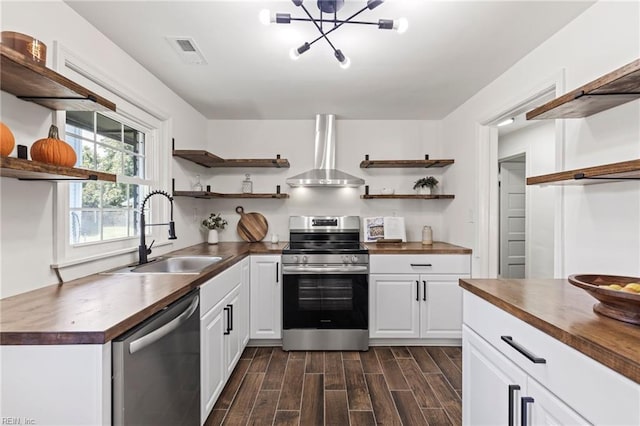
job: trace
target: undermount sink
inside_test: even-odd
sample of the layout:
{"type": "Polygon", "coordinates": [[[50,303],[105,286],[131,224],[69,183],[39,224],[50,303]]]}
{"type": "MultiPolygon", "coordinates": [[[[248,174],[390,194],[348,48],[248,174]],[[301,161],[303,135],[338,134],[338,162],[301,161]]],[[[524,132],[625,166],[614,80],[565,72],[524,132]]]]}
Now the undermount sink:
{"type": "Polygon", "coordinates": [[[223,257],[213,256],[178,256],[176,257],[161,258],[139,266],[129,267],[113,271],[107,272],[107,274],[124,274],[128,273],[147,274],[197,274],[212,265],[221,261],[223,257]]]}

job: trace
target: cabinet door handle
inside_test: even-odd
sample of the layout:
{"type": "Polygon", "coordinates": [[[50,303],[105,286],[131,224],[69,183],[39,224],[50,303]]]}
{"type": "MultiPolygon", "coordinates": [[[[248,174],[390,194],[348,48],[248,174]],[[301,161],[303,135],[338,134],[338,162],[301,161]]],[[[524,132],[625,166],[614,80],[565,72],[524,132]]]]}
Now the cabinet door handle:
{"type": "Polygon", "coordinates": [[[431,264],[421,264],[411,263],[410,266],[413,267],[430,267],[433,265],[431,264]]]}
{"type": "Polygon", "coordinates": [[[546,361],[544,358],[538,357],[519,344],[519,343],[515,342],[511,336],[501,336],[501,339],[532,362],[537,364],[538,363],[544,364],[546,361]]]}
{"type": "Polygon", "coordinates": [[[423,301],[425,301],[427,300],[426,295],[427,289],[426,284],[426,280],[421,281],[423,282],[423,301]]]}
{"type": "Polygon", "coordinates": [[[518,385],[509,385],[508,388],[508,426],[514,426],[514,415],[515,391],[520,390],[520,386],[518,385]]]}
{"type": "Polygon", "coordinates": [[[227,307],[229,307],[229,326],[228,330],[229,332],[233,331],[233,306],[232,304],[228,304],[227,307]]]}
{"type": "Polygon", "coordinates": [[[279,262],[276,262],[276,283],[280,282],[279,281],[279,262]]]}
{"type": "Polygon", "coordinates": [[[415,282],[416,284],[416,301],[419,301],[419,281],[416,280],[415,282]]]}
{"type": "Polygon", "coordinates": [[[528,414],[527,405],[529,404],[533,404],[534,402],[534,398],[527,396],[525,397],[521,397],[521,426],[527,426],[528,424],[528,414]]]}
{"type": "Polygon", "coordinates": [[[222,310],[226,312],[227,322],[226,332],[225,330],[223,333],[225,335],[229,335],[230,333],[229,322],[230,324],[230,309],[228,304],[227,307],[222,308],[224,309],[222,310]]]}

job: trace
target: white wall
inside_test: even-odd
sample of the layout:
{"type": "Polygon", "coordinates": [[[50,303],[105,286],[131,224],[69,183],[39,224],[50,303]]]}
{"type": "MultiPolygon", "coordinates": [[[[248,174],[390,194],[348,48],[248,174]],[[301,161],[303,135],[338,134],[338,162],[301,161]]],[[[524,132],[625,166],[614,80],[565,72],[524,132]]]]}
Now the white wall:
{"type": "MultiPolygon", "coordinates": [[[[476,277],[486,275],[489,252],[486,241],[480,239],[477,224],[489,212],[479,211],[480,197],[488,192],[487,180],[482,177],[479,159],[489,158],[479,147],[481,124],[537,93],[563,71],[566,91],[580,86],[638,58],[640,51],[640,2],[598,2],[448,116],[443,122],[444,155],[454,157],[457,163],[449,179],[457,198],[446,211],[446,232],[451,242],[474,248],[473,272],[476,277]]],[[[591,272],[638,276],[640,270],[640,182],[627,182],[568,187],[559,190],[564,215],[558,219],[564,245],[556,255],[562,260],[557,276],[566,276],[572,273],[591,272]]],[[[557,170],[589,166],[638,158],[640,151],[640,101],[635,101],[584,119],[565,120],[565,145],[558,148],[557,170]]]]}
{"type": "MultiPolygon", "coordinates": [[[[206,120],[190,106],[61,1],[39,2],[0,2],[1,30],[17,31],[35,36],[47,45],[47,65],[52,67],[55,40],[126,89],[129,95],[140,98],[169,117],[171,133],[179,141],[189,140],[192,148],[202,148],[205,142],[206,120]]],[[[0,258],[0,297],[5,297],[58,282],[49,265],[53,262],[53,236],[54,184],[46,182],[24,182],[9,178],[0,178],[0,258]]],[[[0,92],[0,118],[13,130],[18,143],[30,146],[32,142],[46,135],[52,120],[52,111],[32,103],[19,100],[9,93],[0,92]]],[[[202,240],[197,228],[185,225],[192,220],[193,200],[181,199],[176,202],[175,216],[178,239],[165,248],[154,250],[154,254],[192,245],[202,240]]],[[[67,280],[131,261],[136,257],[129,255],[110,259],[99,264],[89,264],[70,270],[63,271],[63,277],[67,280]]]]}
{"type": "MultiPolygon", "coordinates": [[[[553,277],[554,271],[554,216],[556,187],[548,186],[532,186],[525,187],[526,199],[526,221],[525,225],[526,233],[526,278],[544,278],[553,277]]],[[[526,176],[534,176],[555,172],[555,123],[550,120],[537,122],[500,137],[498,143],[498,159],[504,159],[520,154],[526,154],[526,176]]]]}
{"type": "MultiPolygon", "coordinates": [[[[221,240],[234,241],[239,239],[235,229],[240,216],[235,213],[235,206],[242,205],[246,211],[257,211],[263,213],[269,223],[270,231],[278,234],[282,241],[288,238],[288,216],[293,215],[357,215],[363,217],[383,215],[388,216],[396,215],[406,217],[407,239],[420,241],[422,225],[432,225],[435,239],[440,240],[443,227],[443,212],[451,200],[361,200],[360,195],[364,193],[364,188],[292,188],[284,183],[287,178],[313,168],[314,152],[314,117],[307,120],[211,120],[208,127],[208,150],[224,158],[273,158],[277,153],[290,161],[291,169],[207,169],[196,166],[188,169],[191,178],[177,183],[177,190],[193,183],[195,174],[200,173],[203,185],[210,184],[215,192],[240,192],[245,173],[251,173],[254,192],[275,192],[276,185],[281,185],[281,191],[291,194],[287,200],[206,200],[198,213],[202,218],[210,212],[221,212],[231,225],[220,234],[221,240]]],[[[415,180],[428,174],[442,180],[444,191],[448,188],[448,175],[456,163],[447,168],[423,169],[360,169],[359,165],[367,153],[373,159],[421,159],[427,153],[432,158],[441,158],[439,121],[344,121],[336,117],[337,148],[336,165],[340,170],[363,178],[370,187],[370,193],[379,194],[382,187],[392,187],[399,193],[414,193],[412,187],[415,180]]],[[[179,167],[190,167],[187,161],[175,160],[179,167]]]]}

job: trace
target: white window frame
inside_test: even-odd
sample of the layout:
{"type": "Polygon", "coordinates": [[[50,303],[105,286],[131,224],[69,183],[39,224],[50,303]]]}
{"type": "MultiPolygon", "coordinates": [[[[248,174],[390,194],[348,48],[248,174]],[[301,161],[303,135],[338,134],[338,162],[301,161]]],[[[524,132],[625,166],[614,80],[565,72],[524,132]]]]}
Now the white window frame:
{"type": "MultiPolygon", "coordinates": [[[[116,104],[117,113],[101,112],[105,115],[145,132],[148,138],[145,144],[145,179],[140,179],[140,183],[149,185],[149,190],[161,189],[170,192],[170,151],[170,139],[171,121],[168,115],[154,107],[134,90],[119,82],[114,81],[93,67],[81,58],[59,43],[54,42],[54,64],[56,71],[111,101],[116,104]]],[[[60,181],[55,187],[54,196],[54,233],[53,244],[54,258],[52,267],[58,269],[85,263],[96,262],[109,258],[137,252],[140,236],[75,245],[70,242],[69,205],[69,184],[60,181]]],[[[170,212],[170,203],[163,197],[152,197],[146,205],[151,208],[151,217],[146,218],[148,223],[167,222],[170,212]]],[[[147,238],[156,240],[154,247],[169,244],[167,230],[162,227],[147,227],[146,232],[147,238]]],[[[60,130],[66,128],[66,111],[55,111],[54,120],[60,130]]],[[[131,179],[127,179],[127,183],[131,183],[131,179]]]]}

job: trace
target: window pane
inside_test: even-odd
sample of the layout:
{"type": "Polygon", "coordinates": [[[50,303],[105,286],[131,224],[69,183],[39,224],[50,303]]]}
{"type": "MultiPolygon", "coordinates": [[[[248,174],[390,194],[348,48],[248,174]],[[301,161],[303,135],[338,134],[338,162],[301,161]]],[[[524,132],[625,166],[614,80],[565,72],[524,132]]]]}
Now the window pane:
{"type": "Polygon", "coordinates": [[[132,128],[125,125],[123,128],[124,130],[124,146],[125,150],[140,154],[144,154],[144,144],[145,134],[137,130],[132,128]]]}
{"type": "Polygon", "coordinates": [[[100,208],[101,204],[101,182],[88,181],[80,183],[69,183],[69,196],[70,208],[75,209],[86,208],[100,208]]]}
{"type": "Polygon", "coordinates": [[[144,198],[149,192],[149,187],[145,185],[131,185],[129,195],[131,199],[130,204],[134,209],[139,210],[142,202],[144,198]]]}
{"type": "MultiPolygon", "coordinates": [[[[74,132],[78,132],[78,134],[82,134],[81,130],[85,130],[87,134],[93,135],[94,130],[94,113],[87,111],[67,111],[66,118],[67,132],[69,127],[75,128],[74,132]]],[[[89,137],[93,140],[93,136],[89,137]]]]}
{"type": "Polygon", "coordinates": [[[128,213],[129,221],[129,236],[139,236],[139,212],[130,210],[128,213]]]}
{"type": "Polygon", "coordinates": [[[97,170],[109,173],[116,174],[121,174],[122,168],[122,152],[109,148],[102,146],[97,146],[97,170]]]}
{"type": "Polygon", "coordinates": [[[128,236],[127,216],[128,210],[121,210],[119,211],[103,211],[103,239],[105,240],[119,238],[123,238],[128,236]]]}
{"type": "Polygon", "coordinates": [[[100,241],[101,237],[100,228],[101,223],[100,216],[100,212],[96,211],[77,211],[75,212],[78,216],[80,224],[80,228],[79,243],[91,242],[96,241],[100,241]]]}
{"type": "Polygon", "coordinates": [[[126,184],[108,183],[102,183],[103,190],[103,194],[102,203],[103,208],[126,208],[128,204],[127,192],[127,188],[126,184]]]}
{"type": "Polygon", "coordinates": [[[95,148],[95,144],[87,141],[82,141],[82,152],[81,167],[86,169],[95,170],[97,169],[95,148]]]}
{"type": "Polygon", "coordinates": [[[124,168],[123,173],[125,176],[144,177],[144,167],[143,169],[144,162],[144,158],[137,156],[128,154],[124,154],[124,168]]]}
{"type": "Polygon", "coordinates": [[[98,114],[97,115],[97,141],[108,145],[122,149],[122,124],[108,117],[98,114]]]}

